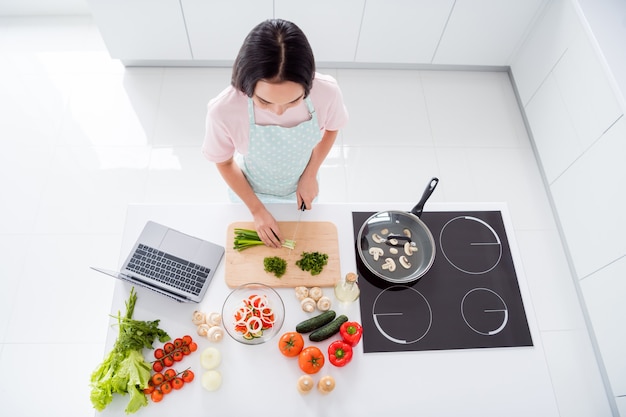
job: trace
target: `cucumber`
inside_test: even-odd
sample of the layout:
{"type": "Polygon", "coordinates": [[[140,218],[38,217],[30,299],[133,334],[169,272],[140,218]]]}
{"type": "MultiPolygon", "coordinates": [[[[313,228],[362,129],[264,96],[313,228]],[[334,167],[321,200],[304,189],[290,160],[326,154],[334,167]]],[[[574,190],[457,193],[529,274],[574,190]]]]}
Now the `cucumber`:
{"type": "Polygon", "coordinates": [[[339,332],[340,328],[343,323],[348,321],[348,317],[344,315],[340,315],[331,322],[316,330],[312,332],[309,336],[309,340],[313,342],[319,342],[327,339],[339,332]]]}
{"type": "Polygon", "coordinates": [[[337,316],[334,310],[329,310],[319,315],[303,321],[296,326],[296,331],[299,333],[308,333],[315,330],[320,328],[330,322],[337,316]]]}

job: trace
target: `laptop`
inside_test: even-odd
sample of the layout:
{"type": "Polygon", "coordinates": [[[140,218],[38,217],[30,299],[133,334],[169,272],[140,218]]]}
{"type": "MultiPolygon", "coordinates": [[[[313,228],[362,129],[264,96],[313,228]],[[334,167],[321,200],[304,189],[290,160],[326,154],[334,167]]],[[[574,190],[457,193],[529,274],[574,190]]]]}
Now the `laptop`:
{"type": "Polygon", "coordinates": [[[192,302],[199,303],[203,297],[225,252],[224,247],[183,233],[152,221],[148,221],[124,263],[120,271],[113,271],[94,267],[90,267],[97,271],[129,282],[146,288],[181,302],[192,302]]]}

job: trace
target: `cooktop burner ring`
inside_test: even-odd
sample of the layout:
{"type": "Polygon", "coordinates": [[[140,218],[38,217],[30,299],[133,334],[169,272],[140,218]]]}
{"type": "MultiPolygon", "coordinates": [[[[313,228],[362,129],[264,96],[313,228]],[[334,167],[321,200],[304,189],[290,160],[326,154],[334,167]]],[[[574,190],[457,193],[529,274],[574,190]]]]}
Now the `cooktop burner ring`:
{"type": "Polygon", "coordinates": [[[439,236],[439,245],[444,258],[456,269],[466,274],[475,275],[485,274],[493,270],[501,260],[503,251],[501,239],[493,227],[483,220],[472,216],[457,216],[447,221],[441,229],[439,236]]]}
{"type": "Polygon", "coordinates": [[[498,334],[507,326],[509,319],[509,310],[503,298],[496,292],[487,288],[474,288],[466,293],[461,302],[461,314],[465,323],[470,329],[479,334],[486,336],[492,336],[498,334]]]}
{"type": "Polygon", "coordinates": [[[373,321],[380,334],[390,341],[397,344],[412,344],[420,341],[426,336],[432,327],[433,317],[432,308],[426,297],[419,291],[414,288],[403,285],[395,285],[385,289],[378,294],[374,301],[372,308],[373,321]],[[411,307],[409,311],[399,307],[407,304],[406,300],[411,307]],[[404,300],[397,300],[401,295],[404,300]]]}

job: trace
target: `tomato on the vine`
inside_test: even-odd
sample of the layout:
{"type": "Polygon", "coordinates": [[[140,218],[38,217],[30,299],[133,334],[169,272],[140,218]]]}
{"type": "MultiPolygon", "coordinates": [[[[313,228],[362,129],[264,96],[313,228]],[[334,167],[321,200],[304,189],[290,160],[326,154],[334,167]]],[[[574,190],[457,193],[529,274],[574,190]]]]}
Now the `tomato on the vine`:
{"type": "Polygon", "coordinates": [[[154,362],[152,368],[156,373],[161,372],[164,368],[163,362],[160,360],[158,360],[154,362]]]}
{"type": "Polygon", "coordinates": [[[163,398],[163,394],[160,390],[156,389],[151,393],[151,398],[153,402],[160,402],[163,398]]]}
{"type": "Polygon", "coordinates": [[[166,381],[161,384],[160,389],[161,390],[163,394],[167,394],[171,392],[172,390],[172,386],[170,382],[168,381],[166,381]]]}
{"type": "Polygon", "coordinates": [[[174,369],[170,368],[163,373],[163,374],[166,381],[169,381],[176,377],[177,373],[174,369]]]}
{"type": "Polygon", "coordinates": [[[182,337],[183,343],[185,345],[190,345],[192,342],[193,341],[191,336],[187,335],[186,335],[182,337]]]}
{"type": "Polygon", "coordinates": [[[182,348],[183,344],[183,342],[182,338],[176,338],[173,343],[176,349],[182,348]]]}
{"type": "Polygon", "coordinates": [[[194,374],[190,369],[184,370],[181,376],[182,380],[187,383],[193,381],[195,375],[194,374]]]}
{"type": "Polygon", "coordinates": [[[177,390],[182,388],[184,384],[184,380],[179,377],[175,377],[171,382],[172,388],[177,390]]]}
{"type": "Polygon", "coordinates": [[[165,366],[166,367],[170,367],[173,365],[174,361],[172,357],[171,356],[167,356],[163,358],[163,363],[165,366]]]}
{"type": "Polygon", "coordinates": [[[143,393],[147,395],[151,394],[155,389],[155,386],[151,384],[149,384],[147,388],[143,389],[143,393]]]}
{"type": "Polygon", "coordinates": [[[165,353],[163,349],[159,348],[154,351],[154,356],[156,359],[160,359],[164,357],[165,355],[165,353]]]}
{"type": "Polygon", "coordinates": [[[164,353],[168,353],[168,354],[175,350],[175,347],[173,343],[169,342],[168,342],[164,345],[163,350],[166,352],[164,353]]]}
{"type": "Polygon", "coordinates": [[[192,342],[189,344],[189,348],[191,352],[195,352],[196,351],[198,347],[196,342],[192,342]]]}
{"type": "Polygon", "coordinates": [[[172,353],[172,359],[175,361],[182,361],[184,356],[183,352],[181,350],[177,350],[172,353]]]}
{"type": "Polygon", "coordinates": [[[165,378],[163,374],[159,372],[159,373],[154,374],[151,379],[154,386],[158,386],[162,384],[165,380],[165,378]]]}

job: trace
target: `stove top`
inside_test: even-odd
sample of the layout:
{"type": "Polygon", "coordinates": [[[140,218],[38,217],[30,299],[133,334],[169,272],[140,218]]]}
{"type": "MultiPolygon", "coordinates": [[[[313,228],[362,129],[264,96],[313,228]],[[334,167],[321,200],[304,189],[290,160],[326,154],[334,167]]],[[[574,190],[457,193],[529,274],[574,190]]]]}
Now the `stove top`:
{"type": "MultiPolygon", "coordinates": [[[[364,352],[412,351],[527,346],[533,345],[502,217],[500,211],[471,211],[467,212],[424,212],[420,218],[432,232],[436,246],[435,260],[429,271],[417,281],[407,284],[392,284],[377,277],[366,269],[356,252],[359,277],[361,318],[364,329],[363,341],[364,352]]],[[[361,226],[375,212],[352,212],[355,243],[361,226]]]]}

